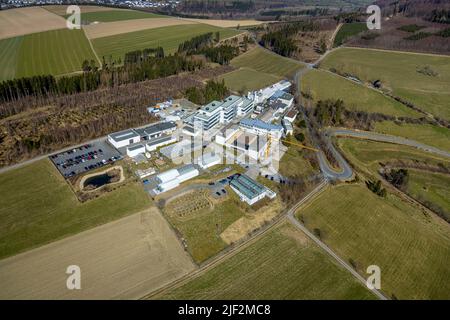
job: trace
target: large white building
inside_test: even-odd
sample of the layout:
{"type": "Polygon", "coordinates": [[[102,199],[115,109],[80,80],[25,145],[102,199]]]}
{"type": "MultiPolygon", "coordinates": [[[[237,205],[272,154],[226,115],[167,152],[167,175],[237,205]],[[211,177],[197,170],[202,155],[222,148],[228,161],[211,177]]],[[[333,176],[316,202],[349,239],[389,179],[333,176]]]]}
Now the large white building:
{"type": "Polygon", "coordinates": [[[140,136],[135,130],[131,129],[127,129],[119,132],[109,134],[107,139],[109,140],[107,141],[117,149],[128,146],[129,145],[140,142],[141,137],[140,136]]]}
{"type": "Polygon", "coordinates": [[[203,130],[208,130],[210,129],[219,123],[224,124],[228,124],[237,116],[243,117],[252,111],[254,107],[254,103],[252,100],[245,97],[240,97],[235,95],[231,95],[222,101],[213,101],[204,106],[188,121],[191,128],[191,132],[194,127],[195,122],[201,123],[203,130]]]}
{"type": "Polygon", "coordinates": [[[168,191],[177,187],[183,182],[193,178],[199,175],[199,171],[191,164],[180,167],[176,169],[172,169],[159,174],[156,177],[158,184],[156,188],[152,190],[155,194],[159,194],[168,191]]]}

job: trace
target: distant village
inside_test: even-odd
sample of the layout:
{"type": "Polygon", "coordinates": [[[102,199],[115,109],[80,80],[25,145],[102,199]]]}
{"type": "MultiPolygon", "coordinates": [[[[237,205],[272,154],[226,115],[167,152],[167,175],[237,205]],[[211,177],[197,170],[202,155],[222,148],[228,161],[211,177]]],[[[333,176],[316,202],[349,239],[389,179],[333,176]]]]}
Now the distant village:
{"type": "Polygon", "coordinates": [[[131,1],[129,0],[106,0],[84,1],[74,1],[52,0],[6,0],[0,4],[0,8],[3,9],[24,7],[28,6],[45,5],[53,5],[76,4],[85,5],[87,4],[120,7],[127,8],[133,8],[137,9],[142,8],[156,9],[161,8],[175,8],[181,2],[178,0],[146,1],[136,0],[131,1]]]}

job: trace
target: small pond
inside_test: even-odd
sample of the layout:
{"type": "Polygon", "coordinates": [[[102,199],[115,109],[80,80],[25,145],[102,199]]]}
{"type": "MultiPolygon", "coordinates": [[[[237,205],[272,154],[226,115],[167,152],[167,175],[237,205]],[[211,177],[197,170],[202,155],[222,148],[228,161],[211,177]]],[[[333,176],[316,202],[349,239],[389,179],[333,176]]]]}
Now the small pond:
{"type": "Polygon", "coordinates": [[[95,189],[107,184],[111,183],[111,180],[115,179],[114,175],[109,172],[106,173],[94,176],[89,178],[84,181],[83,188],[90,186],[95,189]]]}

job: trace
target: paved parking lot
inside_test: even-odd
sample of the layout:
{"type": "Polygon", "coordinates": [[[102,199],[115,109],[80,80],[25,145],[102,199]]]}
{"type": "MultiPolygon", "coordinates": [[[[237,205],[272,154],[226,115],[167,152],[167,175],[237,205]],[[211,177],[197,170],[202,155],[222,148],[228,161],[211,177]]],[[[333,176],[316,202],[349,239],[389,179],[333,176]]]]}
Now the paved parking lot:
{"type": "Polygon", "coordinates": [[[88,144],[83,145],[67,151],[52,155],[49,157],[62,175],[66,178],[97,168],[101,167],[109,163],[112,163],[122,158],[121,154],[114,148],[108,144],[106,141],[98,141],[88,144]]]}

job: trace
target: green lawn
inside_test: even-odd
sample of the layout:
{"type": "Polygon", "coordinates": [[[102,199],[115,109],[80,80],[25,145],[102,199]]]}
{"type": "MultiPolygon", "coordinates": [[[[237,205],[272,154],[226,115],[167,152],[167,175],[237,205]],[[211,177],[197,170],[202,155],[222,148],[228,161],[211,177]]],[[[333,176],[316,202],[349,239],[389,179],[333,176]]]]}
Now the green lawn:
{"type": "Polygon", "coordinates": [[[450,219],[450,176],[437,173],[432,173],[416,170],[408,169],[409,177],[407,188],[407,193],[414,198],[422,202],[429,202],[441,208],[443,213],[447,219],[450,219]]]}
{"type": "MultiPolygon", "coordinates": [[[[88,23],[97,22],[107,22],[127,20],[138,19],[167,17],[167,16],[146,12],[130,10],[110,10],[106,11],[91,12],[81,13],[81,20],[83,23],[90,22],[88,23]]],[[[64,16],[68,17],[69,15],[64,16]]]]}
{"type": "Polygon", "coordinates": [[[23,36],[16,37],[0,40],[0,81],[12,79],[16,76],[18,60],[18,54],[23,40],[23,36]]]}
{"type": "Polygon", "coordinates": [[[373,295],[363,286],[356,281],[350,274],[339,266],[325,253],[306,238],[304,234],[287,223],[271,231],[242,251],[204,273],[198,277],[179,287],[164,293],[156,298],[161,299],[257,299],[374,299],[373,295]]]}
{"type": "Polygon", "coordinates": [[[391,89],[394,94],[412,102],[422,109],[442,118],[450,119],[450,68],[450,57],[429,55],[357,49],[343,48],[330,53],[321,64],[321,67],[326,69],[334,68],[342,72],[348,72],[356,75],[361,79],[365,81],[380,79],[385,87],[391,89]],[[427,66],[439,74],[436,76],[428,76],[416,71],[427,66]]]}
{"type": "Polygon", "coordinates": [[[335,37],[333,46],[336,47],[341,45],[345,42],[347,38],[351,37],[360,33],[368,30],[367,27],[366,23],[363,23],[357,22],[355,23],[346,23],[342,25],[335,37]]]}
{"type": "Polygon", "coordinates": [[[224,79],[226,86],[230,89],[236,92],[243,92],[245,95],[247,91],[252,90],[256,90],[261,89],[279,81],[282,79],[281,77],[247,68],[240,68],[240,69],[230,72],[219,77],[220,80],[224,79]]]}
{"type": "Polygon", "coordinates": [[[389,296],[394,296],[399,299],[450,299],[450,269],[447,264],[450,259],[450,226],[440,219],[427,217],[417,208],[407,204],[394,195],[390,195],[385,199],[374,194],[362,185],[341,185],[321,194],[310,206],[299,211],[309,229],[319,228],[321,233],[323,241],[327,244],[339,255],[348,261],[352,259],[360,273],[366,277],[366,268],[370,265],[378,265],[381,270],[381,289],[389,296]]]}
{"type": "Polygon", "coordinates": [[[403,124],[397,124],[393,122],[389,121],[385,121],[381,122],[375,122],[375,131],[403,137],[421,142],[425,144],[439,148],[442,150],[450,151],[450,129],[444,127],[440,127],[432,125],[403,124]]]}
{"type": "Polygon", "coordinates": [[[304,75],[301,82],[302,91],[311,94],[315,101],[330,99],[342,99],[347,109],[375,113],[381,113],[394,116],[419,117],[423,115],[392,99],[386,97],[382,94],[334,74],[320,70],[311,70],[304,75]]]}
{"type": "Polygon", "coordinates": [[[95,56],[83,31],[79,30],[62,29],[30,34],[4,40],[0,40],[0,48],[2,49],[0,55],[0,80],[48,74],[59,75],[81,70],[82,61],[86,59],[97,61],[95,56]]]}
{"type": "Polygon", "coordinates": [[[180,43],[198,35],[210,32],[215,32],[219,31],[221,38],[227,38],[240,33],[240,31],[233,29],[216,27],[203,24],[194,24],[190,25],[180,25],[158,28],[144,30],[122,34],[107,37],[97,38],[92,41],[95,49],[100,58],[104,56],[106,57],[112,55],[113,59],[123,58],[125,53],[139,49],[152,48],[162,46],[167,54],[173,53],[177,50],[180,43]]]}
{"type": "Polygon", "coordinates": [[[77,199],[66,182],[47,158],[24,167],[0,174],[0,259],[53,241],[142,210],[151,204],[148,196],[138,183],[130,183],[100,197],[82,204],[77,199]]]}
{"type": "Polygon", "coordinates": [[[381,163],[398,160],[409,161],[419,161],[435,165],[441,163],[448,166],[450,165],[450,160],[433,154],[427,153],[412,147],[398,145],[386,143],[355,139],[347,138],[339,138],[338,144],[352,164],[356,165],[361,170],[369,173],[373,176],[378,176],[378,171],[381,163]]]}
{"type": "Polygon", "coordinates": [[[290,77],[294,75],[297,70],[304,67],[304,66],[301,62],[297,62],[287,58],[281,56],[264,49],[257,47],[235,58],[231,61],[231,65],[238,67],[243,67],[253,69],[257,71],[280,77],[290,77]]]}

